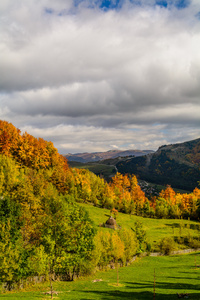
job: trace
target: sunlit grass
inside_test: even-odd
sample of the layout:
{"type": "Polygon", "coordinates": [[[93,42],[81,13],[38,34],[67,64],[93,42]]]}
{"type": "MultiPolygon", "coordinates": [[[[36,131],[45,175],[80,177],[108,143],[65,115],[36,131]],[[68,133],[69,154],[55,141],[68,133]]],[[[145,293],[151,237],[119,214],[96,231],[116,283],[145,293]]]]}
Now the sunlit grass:
{"type": "MultiPolygon", "coordinates": [[[[117,277],[116,270],[110,270],[106,272],[99,272],[87,278],[73,282],[53,282],[54,290],[58,291],[58,295],[53,298],[62,300],[67,299],[71,300],[75,299],[79,300],[94,299],[121,299],[144,300],[153,299],[154,289],[154,269],[155,271],[155,285],[156,299],[161,299],[168,300],[177,299],[177,293],[189,293],[189,299],[200,300],[200,284],[199,280],[200,274],[200,269],[195,267],[195,263],[200,265],[200,253],[195,254],[176,256],[152,257],[138,258],[132,265],[125,267],[119,269],[119,286],[116,285],[117,277]],[[94,282],[94,279],[101,279],[101,281],[94,282]]],[[[2,294],[1,299],[9,299],[16,300],[25,299],[29,300],[36,299],[50,299],[50,295],[45,295],[44,292],[49,290],[48,283],[39,286],[30,288],[31,291],[2,294]]]]}
{"type": "MultiPolygon", "coordinates": [[[[147,239],[149,243],[155,244],[159,242],[162,238],[167,237],[172,237],[180,235],[180,224],[182,224],[183,229],[181,233],[183,235],[198,236],[199,233],[196,229],[196,225],[200,226],[198,222],[188,220],[172,219],[162,219],[144,218],[139,216],[131,215],[120,213],[118,213],[117,218],[117,224],[124,228],[134,228],[135,221],[140,221],[143,225],[147,235],[147,239]],[[189,229],[187,225],[189,225],[189,229]]],[[[110,214],[110,210],[106,209],[99,208],[92,205],[86,204],[80,204],[87,209],[91,218],[98,229],[100,229],[99,224],[105,223],[108,218],[110,214]]]]}
{"type": "MultiPolygon", "coordinates": [[[[200,265],[200,252],[195,254],[175,256],[153,257],[138,258],[133,264],[127,267],[119,268],[119,284],[117,287],[117,275],[116,270],[110,270],[106,272],[99,272],[89,277],[72,282],[53,282],[54,291],[58,291],[58,295],[54,295],[54,299],[84,300],[89,299],[121,299],[144,300],[153,299],[154,287],[154,271],[155,269],[156,293],[156,299],[161,299],[168,300],[177,299],[177,293],[189,293],[189,299],[200,300],[200,268],[197,267],[200,265]],[[95,282],[94,279],[100,279],[95,282]]],[[[198,223],[189,220],[157,219],[143,218],[138,216],[119,213],[117,216],[117,222],[121,227],[134,228],[134,223],[138,221],[142,222],[147,234],[147,240],[151,243],[158,243],[163,237],[179,235],[180,231],[179,225],[181,224],[184,229],[183,234],[189,234],[192,236],[199,234],[195,228],[198,223]],[[188,228],[188,223],[191,228],[188,228]]],[[[0,298],[5,299],[17,300],[24,299],[30,300],[39,299],[45,300],[51,298],[43,293],[50,290],[48,282],[30,287],[20,292],[16,292],[1,294],[0,298]]],[[[110,214],[110,210],[98,208],[88,204],[80,204],[88,210],[90,216],[98,230],[112,230],[100,227],[99,226],[100,223],[105,223],[110,214]]]]}

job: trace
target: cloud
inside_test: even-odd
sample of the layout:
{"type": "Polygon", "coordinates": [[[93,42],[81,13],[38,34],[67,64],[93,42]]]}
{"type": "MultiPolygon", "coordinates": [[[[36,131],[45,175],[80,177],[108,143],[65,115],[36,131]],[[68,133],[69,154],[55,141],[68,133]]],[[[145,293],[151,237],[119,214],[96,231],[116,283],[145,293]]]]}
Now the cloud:
{"type": "MultiPolygon", "coordinates": [[[[59,125],[59,126],[42,129],[35,129],[31,127],[26,127],[22,129],[32,133],[33,135],[38,136],[43,136],[47,138],[54,138],[54,142],[55,146],[59,145],[61,153],[80,152],[87,152],[89,147],[93,152],[98,151],[104,151],[117,148],[122,149],[126,149],[127,145],[131,145],[135,149],[140,148],[141,142],[139,144],[138,142],[141,131],[145,131],[145,134],[147,134],[152,138],[154,147],[159,147],[159,138],[163,138],[162,132],[158,138],[156,127],[149,130],[145,128],[138,126],[137,130],[132,131],[130,130],[128,131],[124,129],[114,129],[99,127],[97,128],[93,126],[85,126],[59,125]],[[79,143],[76,141],[79,140],[79,143]]],[[[142,142],[148,148],[152,146],[152,143],[147,143],[143,135],[142,142]]]]}
{"type": "Polygon", "coordinates": [[[137,1],[115,1],[111,8],[101,1],[58,1],[48,0],[23,2],[25,1],[3,0],[0,5],[1,20],[0,61],[1,76],[0,81],[0,117],[12,122],[16,126],[54,142],[60,151],[73,152],[80,152],[79,147],[88,151],[108,149],[114,145],[119,148],[136,146],[141,149],[147,147],[154,148],[164,143],[175,141],[183,141],[190,137],[195,138],[199,137],[200,103],[200,52],[200,21],[196,16],[200,10],[199,0],[187,1],[141,1],[139,6],[137,1]],[[57,133],[61,130],[62,134],[57,133]]]}

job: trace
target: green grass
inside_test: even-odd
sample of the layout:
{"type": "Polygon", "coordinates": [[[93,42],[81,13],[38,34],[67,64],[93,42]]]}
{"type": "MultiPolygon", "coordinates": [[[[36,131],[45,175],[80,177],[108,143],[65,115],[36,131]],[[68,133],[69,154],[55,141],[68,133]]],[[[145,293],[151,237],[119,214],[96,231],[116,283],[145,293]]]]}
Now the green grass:
{"type": "MultiPolygon", "coordinates": [[[[122,213],[118,213],[117,218],[117,224],[121,226],[127,228],[134,228],[135,221],[139,221],[142,223],[147,234],[147,241],[154,246],[164,237],[170,237],[179,236],[180,232],[180,224],[182,224],[184,228],[182,231],[182,235],[198,236],[198,231],[196,230],[196,226],[200,226],[198,222],[188,220],[170,219],[161,219],[145,218],[133,215],[124,214],[122,213]],[[187,228],[188,224],[190,228],[187,228]]],[[[85,207],[94,223],[98,229],[103,230],[107,230],[104,228],[99,228],[99,224],[105,223],[108,218],[110,214],[110,210],[106,209],[99,208],[92,205],[86,204],[79,204],[85,207]]]]}
{"type": "MultiPolygon", "coordinates": [[[[116,286],[117,277],[116,270],[110,270],[106,272],[99,272],[89,277],[72,282],[53,282],[54,290],[60,292],[58,296],[54,296],[54,299],[61,300],[67,299],[72,300],[102,299],[109,300],[109,299],[122,300],[130,299],[135,300],[144,300],[153,299],[154,268],[156,276],[156,299],[172,300],[177,298],[177,293],[189,293],[189,299],[200,300],[200,268],[195,268],[195,264],[200,266],[200,253],[194,253],[194,254],[174,256],[150,257],[138,258],[132,265],[125,267],[119,269],[120,286],[116,286]],[[94,279],[103,279],[99,282],[93,282],[94,279]]],[[[129,228],[133,228],[135,221],[141,221],[147,233],[147,240],[153,244],[157,242],[164,237],[179,235],[179,224],[181,223],[185,226],[190,225],[190,229],[185,227],[183,234],[193,236],[198,234],[195,227],[199,223],[187,220],[157,219],[144,218],[136,216],[132,216],[121,213],[117,215],[117,223],[123,227],[129,228]]],[[[16,292],[0,294],[0,298],[5,299],[17,300],[24,299],[30,300],[39,299],[45,300],[50,299],[50,295],[44,295],[44,291],[49,291],[49,287],[48,282],[30,287],[20,292],[16,292]]],[[[110,210],[98,208],[88,204],[80,204],[88,210],[89,214],[98,230],[112,230],[100,227],[99,224],[105,222],[108,218],[110,214],[110,210]]]]}
{"type": "MultiPolygon", "coordinates": [[[[107,300],[111,299],[120,300],[130,299],[135,300],[152,300],[154,291],[154,269],[156,282],[155,288],[156,294],[156,299],[172,300],[177,298],[177,293],[189,293],[189,299],[200,300],[200,268],[195,269],[195,260],[199,265],[200,261],[200,253],[187,255],[178,256],[150,257],[140,258],[130,266],[121,268],[119,270],[119,286],[116,285],[117,277],[116,270],[110,270],[106,272],[98,272],[94,275],[84,279],[73,282],[53,282],[54,290],[61,292],[53,298],[62,300],[66,299],[73,300],[100,299],[107,300]],[[99,282],[93,282],[94,278],[103,280],[99,282]]],[[[17,300],[24,299],[30,300],[37,299],[50,299],[50,297],[43,294],[44,290],[48,292],[49,288],[47,284],[42,285],[29,288],[29,291],[1,294],[0,298],[5,299],[17,300]]]]}

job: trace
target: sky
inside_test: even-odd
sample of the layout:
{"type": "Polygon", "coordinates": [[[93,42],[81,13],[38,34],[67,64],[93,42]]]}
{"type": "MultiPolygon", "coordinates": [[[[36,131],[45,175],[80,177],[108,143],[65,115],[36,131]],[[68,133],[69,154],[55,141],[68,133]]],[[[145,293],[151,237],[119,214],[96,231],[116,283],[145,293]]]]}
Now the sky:
{"type": "Polygon", "coordinates": [[[22,131],[52,142],[61,154],[132,149],[157,150],[159,146],[192,140],[200,137],[200,0],[194,0],[27,0],[0,0],[0,119],[10,122],[22,131]]]}

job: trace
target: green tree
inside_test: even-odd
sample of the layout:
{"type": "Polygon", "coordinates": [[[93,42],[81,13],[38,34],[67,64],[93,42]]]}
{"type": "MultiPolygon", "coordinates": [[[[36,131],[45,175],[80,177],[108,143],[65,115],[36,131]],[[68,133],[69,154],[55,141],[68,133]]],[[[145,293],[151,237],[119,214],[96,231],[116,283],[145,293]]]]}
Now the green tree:
{"type": "Polygon", "coordinates": [[[66,197],[60,197],[58,198],[46,199],[49,201],[46,213],[47,217],[44,223],[44,228],[42,236],[42,244],[44,245],[45,251],[48,255],[50,262],[50,268],[52,273],[54,272],[58,274],[67,274],[69,280],[73,280],[75,275],[79,276],[86,261],[90,261],[92,258],[92,251],[94,247],[93,239],[95,234],[95,230],[93,224],[90,219],[87,212],[81,207],[74,203],[68,203],[66,197]]]}
{"type": "Polygon", "coordinates": [[[144,227],[142,223],[143,222],[138,221],[136,222],[135,223],[134,229],[131,229],[135,232],[137,240],[138,240],[138,250],[139,252],[143,252],[146,248],[146,230],[145,232],[144,227]]]}
{"type": "Polygon", "coordinates": [[[159,197],[157,201],[156,202],[156,208],[155,212],[157,217],[160,218],[166,218],[169,214],[169,210],[167,202],[164,198],[159,197]]]}
{"type": "Polygon", "coordinates": [[[11,290],[13,284],[21,279],[21,268],[22,258],[21,260],[22,254],[22,250],[21,245],[22,241],[19,237],[16,241],[12,236],[11,233],[12,229],[10,221],[5,222],[0,223],[0,280],[1,282],[5,282],[7,285],[8,290],[11,290]]]}

